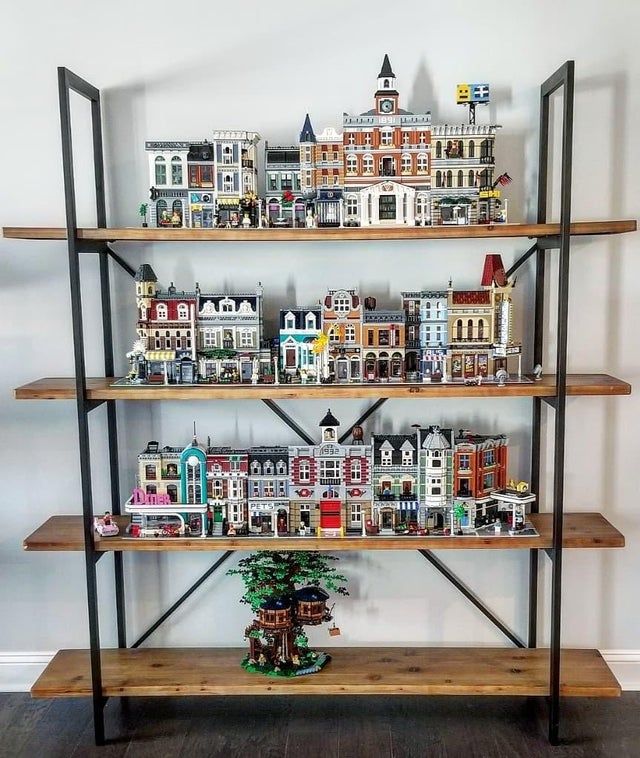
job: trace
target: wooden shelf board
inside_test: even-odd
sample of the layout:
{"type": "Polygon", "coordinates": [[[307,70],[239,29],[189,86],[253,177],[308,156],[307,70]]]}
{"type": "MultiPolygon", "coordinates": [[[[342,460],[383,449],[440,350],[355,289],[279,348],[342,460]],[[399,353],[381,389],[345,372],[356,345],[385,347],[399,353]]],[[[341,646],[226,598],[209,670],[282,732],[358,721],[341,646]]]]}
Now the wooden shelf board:
{"type": "MultiPolygon", "coordinates": [[[[101,551],[198,551],[311,550],[336,551],[450,549],[546,549],[552,547],[552,513],[531,514],[530,519],[539,533],[539,537],[453,537],[405,536],[324,538],[308,537],[227,537],[196,539],[185,538],[137,539],[120,536],[108,538],[96,537],[96,550],[101,551]]],[[[624,548],[625,537],[601,514],[596,512],[564,514],[564,548],[624,548]]],[[[28,551],[80,551],[84,549],[82,516],[61,515],[51,517],[23,541],[23,548],[28,551]]],[[[128,517],[117,517],[123,535],[128,521],[128,517]]]]}
{"type": "MultiPolygon", "coordinates": [[[[358,240],[432,239],[532,237],[545,237],[559,234],[561,226],[557,223],[542,224],[524,223],[463,226],[414,227],[389,227],[379,226],[362,228],[282,229],[223,229],[124,228],[79,228],[78,233],[79,239],[109,241],[123,240],[138,241],[279,241],[358,240]]],[[[572,235],[591,235],[614,234],[637,231],[637,220],[608,220],[598,221],[575,222],[571,226],[572,235]]],[[[66,239],[66,228],[38,227],[3,227],[4,238],[21,239],[61,240],[66,239]]]]}
{"type": "MultiPolygon", "coordinates": [[[[269,677],[244,671],[239,665],[246,651],[234,648],[172,648],[106,649],[102,651],[103,696],[246,695],[499,695],[544,696],[549,694],[549,652],[545,649],[465,648],[328,648],[333,660],[318,674],[289,678],[269,677]]],[[[565,649],[561,657],[561,695],[580,697],[615,697],[621,694],[620,686],[597,650],[565,649]]],[[[89,650],[60,650],[31,689],[32,696],[38,698],[87,697],[91,695],[89,650]]]]}
{"type": "MultiPolygon", "coordinates": [[[[247,384],[235,385],[161,386],[113,386],[114,378],[87,378],[87,397],[91,400],[144,400],[265,399],[281,400],[319,398],[376,398],[515,397],[553,397],[556,393],[556,375],[544,375],[540,381],[519,384],[470,386],[449,383],[435,384],[363,384],[293,385],[247,384]]],[[[576,396],[609,395],[629,395],[632,387],[626,382],[605,374],[572,374],[567,377],[567,394],[576,396]]],[[[21,400],[66,400],[75,398],[75,380],[71,378],[52,377],[36,380],[15,389],[15,398],[21,400]]]]}

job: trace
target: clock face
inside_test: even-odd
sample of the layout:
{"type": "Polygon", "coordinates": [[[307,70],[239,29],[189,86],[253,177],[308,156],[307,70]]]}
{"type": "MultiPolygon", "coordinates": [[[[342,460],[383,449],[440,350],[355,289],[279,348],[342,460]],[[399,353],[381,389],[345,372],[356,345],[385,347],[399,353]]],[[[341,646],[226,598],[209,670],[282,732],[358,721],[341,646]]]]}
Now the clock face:
{"type": "Polygon", "coordinates": [[[384,113],[388,113],[392,112],[394,108],[394,104],[392,100],[388,99],[384,99],[380,101],[380,110],[384,113]]]}

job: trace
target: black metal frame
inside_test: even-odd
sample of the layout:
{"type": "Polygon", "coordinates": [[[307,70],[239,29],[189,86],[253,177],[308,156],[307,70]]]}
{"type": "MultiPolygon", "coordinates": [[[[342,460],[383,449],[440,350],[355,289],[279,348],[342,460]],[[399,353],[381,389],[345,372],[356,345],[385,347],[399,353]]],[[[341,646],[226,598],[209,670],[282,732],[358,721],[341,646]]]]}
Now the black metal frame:
{"type": "MultiPolygon", "coordinates": [[[[120,514],[120,496],[118,462],[117,417],[115,400],[93,402],[87,398],[79,254],[85,251],[99,254],[105,376],[114,376],[109,258],[133,277],[136,271],[113,248],[111,243],[89,243],[79,239],[77,227],[70,110],[70,92],[74,91],[91,102],[97,227],[106,228],[106,216],[100,102],[100,91],[62,66],[58,75],[69,270],[71,298],[82,498],[95,742],[100,746],[105,741],[103,709],[107,699],[102,694],[96,564],[103,553],[96,552],[93,531],[93,504],[88,414],[106,401],[112,514],[120,514]]],[[[547,221],[550,97],[557,89],[564,88],[562,149],[560,235],[539,240],[516,260],[507,273],[509,277],[531,258],[535,257],[534,363],[541,363],[543,355],[545,271],[545,254],[548,249],[559,248],[556,374],[557,385],[555,398],[544,399],[555,411],[555,424],[552,549],[545,551],[552,561],[552,592],[549,718],[549,741],[558,744],[560,705],[560,667],[563,503],[568,301],[574,74],[574,61],[568,61],[541,86],[540,141],[538,191],[538,223],[547,221]]],[[[538,549],[530,551],[528,639],[526,644],[510,629],[430,550],[417,551],[456,588],[517,647],[535,647],[537,642],[538,584],[538,549]]],[[[165,621],[231,556],[228,550],[174,602],[131,646],[137,648],[165,621]]],[[[123,552],[114,552],[114,562],[118,647],[127,646],[123,562],[123,552]]],[[[531,479],[533,491],[539,492],[541,439],[542,399],[533,398],[531,479]]],[[[316,442],[276,402],[264,398],[263,403],[308,444],[316,442]]],[[[380,397],[339,438],[344,443],[356,425],[360,425],[387,401],[380,397]]]]}

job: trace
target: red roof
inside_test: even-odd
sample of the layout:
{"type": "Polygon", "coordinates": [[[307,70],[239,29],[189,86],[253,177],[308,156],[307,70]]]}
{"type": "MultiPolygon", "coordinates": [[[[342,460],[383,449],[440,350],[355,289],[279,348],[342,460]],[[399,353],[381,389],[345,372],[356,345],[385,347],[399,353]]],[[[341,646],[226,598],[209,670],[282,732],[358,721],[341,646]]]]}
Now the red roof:
{"type": "Polygon", "coordinates": [[[490,293],[488,290],[472,291],[454,291],[452,298],[453,305],[490,305],[490,293]]]}
{"type": "Polygon", "coordinates": [[[485,258],[481,286],[488,287],[495,283],[496,286],[501,287],[505,286],[507,283],[504,267],[500,254],[494,253],[488,253],[485,258]]]}
{"type": "Polygon", "coordinates": [[[185,304],[188,306],[188,312],[190,318],[191,314],[191,306],[195,308],[196,302],[195,298],[184,297],[186,298],[168,298],[166,299],[160,298],[152,300],[149,316],[149,320],[153,322],[158,321],[157,310],[158,304],[164,304],[167,309],[167,318],[161,321],[178,321],[178,305],[185,304]]]}

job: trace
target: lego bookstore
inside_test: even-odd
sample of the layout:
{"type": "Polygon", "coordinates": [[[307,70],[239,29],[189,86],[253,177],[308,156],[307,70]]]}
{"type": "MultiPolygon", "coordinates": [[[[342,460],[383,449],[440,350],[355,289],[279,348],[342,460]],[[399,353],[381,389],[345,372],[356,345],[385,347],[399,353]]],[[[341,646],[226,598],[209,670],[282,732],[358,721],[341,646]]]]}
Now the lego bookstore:
{"type": "Polygon", "coordinates": [[[0,335],[0,434],[6,496],[0,540],[0,756],[32,758],[146,755],[305,758],[593,756],[640,757],[640,521],[636,515],[640,409],[634,388],[639,384],[640,167],[640,5],[634,0],[488,0],[479,7],[463,0],[298,4],[247,0],[240,5],[36,0],[4,8],[1,30],[0,335]]]}

